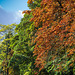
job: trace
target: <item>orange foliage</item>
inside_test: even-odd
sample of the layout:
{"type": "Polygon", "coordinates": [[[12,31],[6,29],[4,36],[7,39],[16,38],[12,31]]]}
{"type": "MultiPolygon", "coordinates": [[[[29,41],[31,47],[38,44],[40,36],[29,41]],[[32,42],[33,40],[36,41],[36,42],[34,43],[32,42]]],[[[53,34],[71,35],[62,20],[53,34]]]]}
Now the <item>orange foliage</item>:
{"type": "Polygon", "coordinates": [[[28,0],[27,3],[30,4],[34,1],[32,0],[28,0]]]}
{"type": "MultiPolygon", "coordinates": [[[[53,56],[53,58],[49,60],[53,60],[58,57],[61,57],[57,55],[57,51],[60,46],[63,48],[67,48],[68,45],[70,47],[75,45],[75,20],[74,15],[75,17],[75,11],[74,6],[75,8],[74,4],[74,0],[61,0],[61,2],[58,0],[42,0],[41,3],[41,7],[36,7],[36,8],[32,10],[33,14],[33,19],[32,17],[30,21],[32,21],[36,24],[34,24],[37,29],[36,36],[37,36],[34,41],[36,44],[34,50],[34,56],[37,55],[37,57],[35,61],[36,67],[38,67],[41,69],[38,71],[41,71],[44,67],[47,62],[48,57],[52,54],[53,56]],[[41,26],[40,27],[40,28],[37,27],[41,26]]],[[[71,49],[68,55],[68,56],[72,55],[75,50],[75,49],[71,49]]],[[[32,0],[28,0],[28,3],[32,3],[32,0]]],[[[62,52],[62,50],[60,49],[58,54],[62,52]]]]}
{"type": "Polygon", "coordinates": [[[27,13],[25,14],[30,14],[31,11],[27,10],[26,10],[22,12],[22,14],[27,13]]]}

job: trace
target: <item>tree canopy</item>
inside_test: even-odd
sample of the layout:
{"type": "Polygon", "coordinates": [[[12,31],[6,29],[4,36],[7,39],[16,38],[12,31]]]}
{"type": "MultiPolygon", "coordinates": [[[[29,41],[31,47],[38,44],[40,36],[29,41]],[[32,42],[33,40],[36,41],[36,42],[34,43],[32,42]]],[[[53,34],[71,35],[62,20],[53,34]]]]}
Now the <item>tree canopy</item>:
{"type": "Polygon", "coordinates": [[[8,25],[0,25],[0,32],[1,39],[4,37],[3,41],[0,44],[0,72],[4,74],[2,75],[74,75],[75,73],[75,11],[74,6],[75,8],[74,0],[28,0],[28,8],[29,6],[30,10],[25,10],[22,12],[24,15],[24,16],[21,20],[21,21],[18,25],[14,24],[8,25]],[[3,35],[5,36],[2,36],[3,35]]]}

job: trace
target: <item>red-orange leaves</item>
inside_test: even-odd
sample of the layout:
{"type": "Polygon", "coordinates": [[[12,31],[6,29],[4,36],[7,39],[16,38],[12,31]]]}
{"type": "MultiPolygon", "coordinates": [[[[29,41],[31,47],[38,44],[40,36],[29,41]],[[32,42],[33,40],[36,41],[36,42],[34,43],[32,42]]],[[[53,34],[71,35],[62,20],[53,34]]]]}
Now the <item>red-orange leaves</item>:
{"type": "Polygon", "coordinates": [[[69,54],[66,56],[70,56],[74,54],[75,50],[75,48],[72,49],[67,51],[69,54]]]}
{"type": "Polygon", "coordinates": [[[31,11],[27,10],[26,10],[22,12],[22,14],[27,13],[25,14],[30,14],[31,11]]]}
{"type": "MultiPolygon", "coordinates": [[[[45,66],[48,62],[48,61],[50,62],[51,60],[55,60],[59,58],[59,59],[67,53],[66,48],[69,47],[70,52],[69,52],[67,57],[73,54],[75,52],[73,51],[71,51],[71,49],[73,50],[73,48],[75,44],[75,24],[74,20],[75,22],[74,15],[75,17],[74,12],[74,3],[72,1],[74,0],[60,0],[62,1],[58,0],[42,0],[41,3],[41,7],[36,7],[33,11],[32,9],[33,14],[33,18],[30,20],[33,21],[35,26],[37,30],[36,35],[36,37],[34,41],[36,43],[35,46],[33,53],[34,53],[34,56],[37,55],[37,57],[35,61],[36,65],[36,67],[40,68],[39,71],[41,71],[45,66]],[[52,58],[49,57],[53,56],[52,57],[52,58]]],[[[64,69],[60,67],[63,65],[62,64],[61,62],[59,69],[62,70],[64,69]]],[[[56,62],[53,63],[56,63],[55,66],[56,68],[56,65],[58,62],[57,60],[56,62]]],[[[62,63],[62,60],[61,61],[62,63]]]]}
{"type": "Polygon", "coordinates": [[[27,3],[30,4],[34,1],[32,0],[28,0],[27,3]]]}

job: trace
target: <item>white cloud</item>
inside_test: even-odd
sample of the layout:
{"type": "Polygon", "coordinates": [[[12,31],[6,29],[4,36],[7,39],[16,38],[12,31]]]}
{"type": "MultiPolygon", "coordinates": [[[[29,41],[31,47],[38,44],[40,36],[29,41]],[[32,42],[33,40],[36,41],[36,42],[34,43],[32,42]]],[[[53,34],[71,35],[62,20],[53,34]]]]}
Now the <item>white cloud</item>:
{"type": "Polygon", "coordinates": [[[23,15],[21,10],[19,10],[15,13],[14,17],[15,17],[14,21],[17,23],[19,23],[21,19],[22,17],[23,19],[24,13],[23,15]]]}
{"type": "Polygon", "coordinates": [[[17,13],[17,14],[19,17],[23,17],[24,15],[24,13],[23,15],[21,10],[20,9],[17,13]]]}

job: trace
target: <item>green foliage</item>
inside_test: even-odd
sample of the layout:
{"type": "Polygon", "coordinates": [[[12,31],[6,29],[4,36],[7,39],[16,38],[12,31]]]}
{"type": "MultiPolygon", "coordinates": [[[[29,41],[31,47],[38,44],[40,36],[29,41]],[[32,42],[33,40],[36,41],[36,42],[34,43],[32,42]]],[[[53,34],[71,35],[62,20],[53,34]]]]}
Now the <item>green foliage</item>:
{"type": "Polygon", "coordinates": [[[10,31],[12,31],[13,34],[15,34],[14,29],[15,28],[17,24],[5,25],[1,25],[0,23],[0,40],[1,40],[6,36],[4,35],[10,31]]]}
{"type": "Polygon", "coordinates": [[[31,42],[32,40],[31,41],[32,35],[33,37],[35,32],[34,29],[33,22],[30,22],[30,18],[33,17],[31,12],[30,15],[26,14],[25,14],[23,19],[22,17],[20,24],[17,25],[15,29],[15,31],[18,33],[12,38],[11,42],[11,46],[10,44],[11,48],[15,51],[14,52],[13,56],[10,62],[11,65],[10,66],[14,65],[14,67],[17,65],[19,67],[20,73],[22,75],[27,73],[31,75],[32,69],[31,67],[34,67],[33,62],[34,64],[34,58],[31,56],[33,56],[33,52],[34,46],[31,42]],[[18,54],[18,58],[17,56],[18,54]],[[15,62],[15,66],[14,64],[15,62]]]}
{"type": "Polygon", "coordinates": [[[2,42],[0,46],[0,58],[1,56],[0,61],[1,61],[0,64],[0,69],[2,69],[2,71],[5,71],[3,72],[8,73],[8,62],[10,61],[11,55],[9,53],[11,52],[10,43],[11,38],[13,35],[11,31],[9,31],[5,36],[5,38],[2,42]]]}

